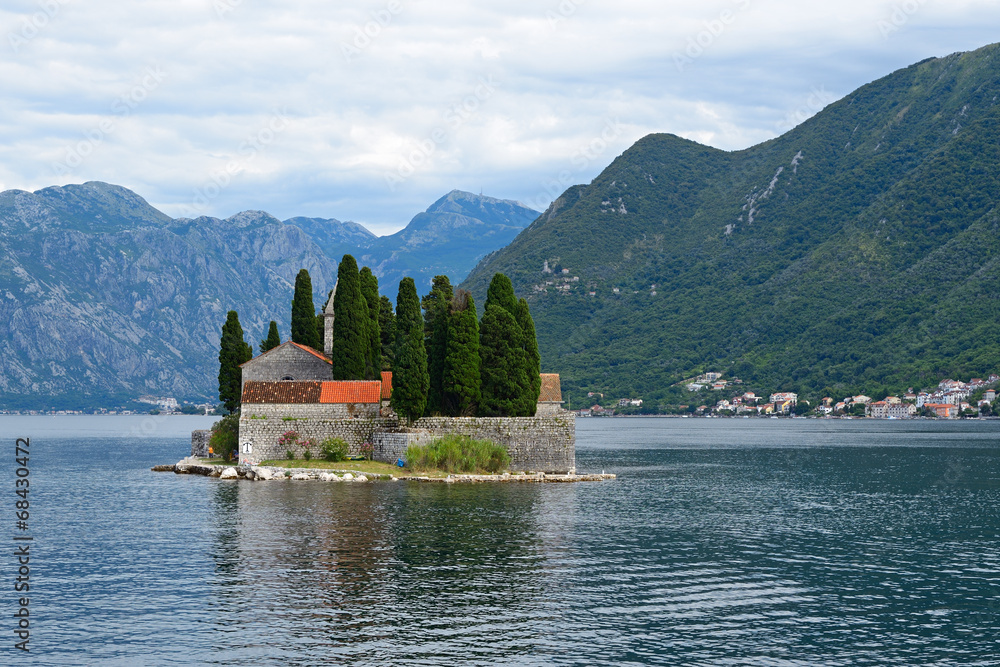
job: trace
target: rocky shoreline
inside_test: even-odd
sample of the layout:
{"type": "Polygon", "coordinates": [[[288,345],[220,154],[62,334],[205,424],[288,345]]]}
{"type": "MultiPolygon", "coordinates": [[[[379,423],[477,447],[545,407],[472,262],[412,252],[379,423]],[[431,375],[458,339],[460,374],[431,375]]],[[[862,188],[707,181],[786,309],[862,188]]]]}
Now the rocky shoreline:
{"type": "Polygon", "coordinates": [[[417,475],[383,475],[359,473],[355,471],[240,465],[211,465],[190,457],[173,464],[154,466],[151,470],[155,472],[173,472],[177,474],[199,475],[224,479],[256,481],[304,481],[345,482],[408,481],[448,483],[567,483],[603,481],[617,479],[615,474],[558,474],[532,473],[488,475],[454,474],[443,477],[432,477],[417,475]]]}

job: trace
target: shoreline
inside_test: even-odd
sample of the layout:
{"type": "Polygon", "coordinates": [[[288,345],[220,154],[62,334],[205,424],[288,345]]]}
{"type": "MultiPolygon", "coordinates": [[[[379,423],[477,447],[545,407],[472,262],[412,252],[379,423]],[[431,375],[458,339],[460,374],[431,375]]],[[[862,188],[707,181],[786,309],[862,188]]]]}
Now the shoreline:
{"type": "Polygon", "coordinates": [[[618,478],[614,473],[586,474],[507,473],[495,475],[449,474],[445,477],[433,477],[418,474],[392,475],[361,473],[356,471],[307,468],[290,468],[266,466],[206,464],[199,459],[186,458],[173,465],[157,465],[150,469],[154,472],[172,472],[176,474],[196,475],[226,479],[253,481],[288,481],[365,482],[385,481],[390,482],[405,481],[427,483],[571,483],[609,481],[618,478]]]}

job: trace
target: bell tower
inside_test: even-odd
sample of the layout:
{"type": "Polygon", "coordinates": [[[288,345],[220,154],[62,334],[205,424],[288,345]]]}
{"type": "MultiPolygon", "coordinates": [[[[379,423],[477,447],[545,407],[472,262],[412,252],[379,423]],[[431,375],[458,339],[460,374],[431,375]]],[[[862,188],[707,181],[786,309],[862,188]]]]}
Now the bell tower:
{"type": "Polygon", "coordinates": [[[323,312],[324,330],[324,353],[328,356],[332,356],[333,344],[334,320],[334,299],[336,292],[336,283],[329,295],[328,300],[323,312]]]}

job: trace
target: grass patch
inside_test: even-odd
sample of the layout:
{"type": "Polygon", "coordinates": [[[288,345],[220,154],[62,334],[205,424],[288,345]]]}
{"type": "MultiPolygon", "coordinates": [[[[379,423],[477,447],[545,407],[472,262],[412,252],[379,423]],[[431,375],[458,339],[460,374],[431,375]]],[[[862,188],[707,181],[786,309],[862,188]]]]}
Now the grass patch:
{"type": "Polygon", "coordinates": [[[436,440],[425,446],[413,445],[407,448],[405,460],[407,469],[414,471],[442,471],[448,473],[462,473],[495,474],[508,469],[510,465],[510,458],[505,448],[491,441],[485,440],[476,440],[468,436],[450,435],[436,440]]]}

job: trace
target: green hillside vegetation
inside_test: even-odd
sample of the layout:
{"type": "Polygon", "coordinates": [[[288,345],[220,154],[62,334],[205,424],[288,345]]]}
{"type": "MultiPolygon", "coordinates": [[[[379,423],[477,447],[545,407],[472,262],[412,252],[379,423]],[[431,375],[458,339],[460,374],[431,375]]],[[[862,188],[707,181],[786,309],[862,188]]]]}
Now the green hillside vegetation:
{"type": "Polygon", "coordinates": [[[586,390],[606,392],[608,398],[635,395],[654,403],[677,401],[684,393],[673,385],[702,371],[719,370],[738,376],[759,390],[793,390],[808,397],[833,396],[934,384],[943,377],[983,375],[1000,368],[1000,308],[994,288],[1000,281],[1000,216],[995,208],[1000,197],[1000,47],[993,45],[977,51],[924,61],[861,88],[779,138],[742,151],[725,152],[669,135],[648,135],[623,154],[589,185],[570,188],[508,247],[485,258],[463,284],[481,302],[493,273],[504,272],[531,306],[546,371],[559,372],[575,404],[586,390]]]}

